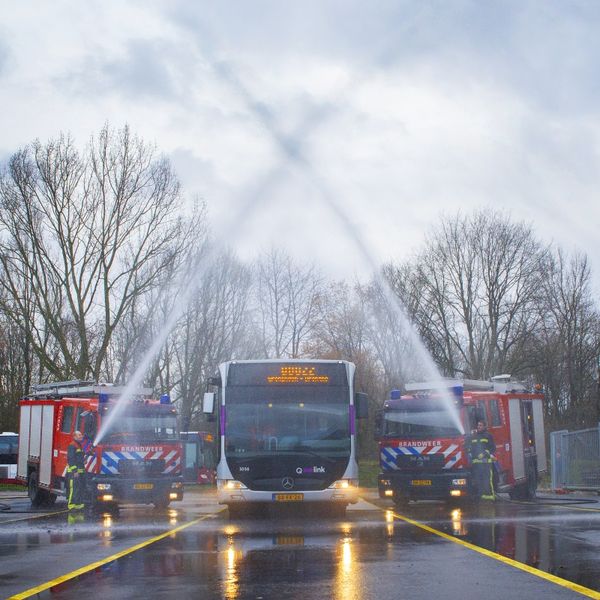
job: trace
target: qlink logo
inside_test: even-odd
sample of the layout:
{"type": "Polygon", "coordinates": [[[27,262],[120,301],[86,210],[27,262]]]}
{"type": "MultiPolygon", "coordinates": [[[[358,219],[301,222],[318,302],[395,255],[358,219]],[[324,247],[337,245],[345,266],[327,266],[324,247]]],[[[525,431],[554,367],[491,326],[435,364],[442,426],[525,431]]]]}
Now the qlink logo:
{"type": "Polygon", "coordinates": [[[325,473],[325,467],[321,466],[314,466],[310,467],[303,467],[305,468],[300,467],[296,468],[296,474],[301,475],[301,474],[316,473],[325,473]]]}

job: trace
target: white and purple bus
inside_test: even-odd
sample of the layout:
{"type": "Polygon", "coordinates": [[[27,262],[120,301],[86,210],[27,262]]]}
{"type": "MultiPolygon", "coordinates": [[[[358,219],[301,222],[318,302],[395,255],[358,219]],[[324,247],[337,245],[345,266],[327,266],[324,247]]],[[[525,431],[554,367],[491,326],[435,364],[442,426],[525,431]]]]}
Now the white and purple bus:
{"type": "Polygon", "coordinates": [[[349,503],[355,503],[358,498],[358,478],[356,420],[367,416],[367,396],[354,391],[355,364],[346,361],[334,360],[276,360],[230,361],[219,365],[219,376],[209,381],[218,391],[205,394],[204,413],[219,413],[219,459],[217,467],[218,502],[228,505],[231,513],[249,503],[323,503],[343,511],[349,503]]]}
{"type": "Polygon", "coordinates": [[[9,432],[4,432],[0,434],[0,483],[7,483],[14,484],[18,483],[16,479],[17,469],[18,441],[19,437],[17,433],[9,432]]]}

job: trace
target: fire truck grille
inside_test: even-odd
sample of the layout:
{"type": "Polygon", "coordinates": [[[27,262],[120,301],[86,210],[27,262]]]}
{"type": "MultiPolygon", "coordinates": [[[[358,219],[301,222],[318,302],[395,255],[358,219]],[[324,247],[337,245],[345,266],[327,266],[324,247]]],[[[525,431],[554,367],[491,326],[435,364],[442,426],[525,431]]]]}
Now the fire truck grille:
{"type": "Polygon", "coordinates": [[[445,456],[441,453],[434,454],[406,455],[397,455],[396,466],[401,469],[406,470],[413,470],[417,471],[422,470],[440,470],[444,469],[445,463],[445,456]]]}
{"type": "Polygon", "coordinates": [[[121,459],[118,464],[118,469],[120,474],[126,477],[158,476],[162,474],[165,468],[165,460],[163,459],[144,460],[132,459],[121,459]]]}

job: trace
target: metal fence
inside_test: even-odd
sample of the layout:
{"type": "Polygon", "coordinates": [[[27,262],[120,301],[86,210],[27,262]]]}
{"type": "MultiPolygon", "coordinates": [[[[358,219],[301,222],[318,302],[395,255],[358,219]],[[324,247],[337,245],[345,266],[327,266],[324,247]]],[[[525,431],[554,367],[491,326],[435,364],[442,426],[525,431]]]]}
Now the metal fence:
{"type": "Polygon", "coordinates": [[[552,489],[564,489],[600,491],[600,424],[595,428],[570,432],[565,430],[550,433],[551,467],[552,489]]]}

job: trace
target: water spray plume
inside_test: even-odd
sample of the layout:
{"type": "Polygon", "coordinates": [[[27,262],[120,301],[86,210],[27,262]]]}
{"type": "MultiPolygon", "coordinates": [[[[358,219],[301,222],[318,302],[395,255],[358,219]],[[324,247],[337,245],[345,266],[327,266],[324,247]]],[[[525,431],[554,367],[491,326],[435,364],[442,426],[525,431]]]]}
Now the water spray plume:
{"type": "MultiPolygon", "coordinates": [[[[379,266],[358,228],[354,226],[329,189],[327,184],[304,154],[301,135],[285,135],[278,128],[274,114],[264,103],[256,101],[235,73],[234,69],[222,61],[211,60],[207,57],[217,75],[230,86],[254,116],[280,151],[284,161],[266,175],[246,198],[241,207],[222,228],[222,233],[215,236],[215,241],[203,257],[190,267],[183,276],[175,292],[175,303],[171,312],[127,384],[119,401],[112,409],[103,423],[94,443],[99,444],[108,429],[141,384],[151,363],[160,352],[173,328],[184,312],[216,255],[225,245],[217,240],[230,240],[228,232],[236,231],[236,237],[240,237],[240,231],[248,221],[247,216],[256,210],[267,196],[267,192],[281,179],[286,170],[286,164],[294,166],[309,181],[329,209],[339,221],[349,238],[353,240],[364,263],[369,269],[384,295],[387,305],[395,314],[409,336],[417,359],[428,379],[432,381],[447,410],[460,431],[464,432],[453,398],[425,347],[415,330],[400,300],[394,293],[386,279],[382,276],[379,266]]],[[[309,116],[313,128],[321,121],[323,113],[309,116]]],[[[309,134],[306,121],[300,129],[305,140],[309,134]]]]}

